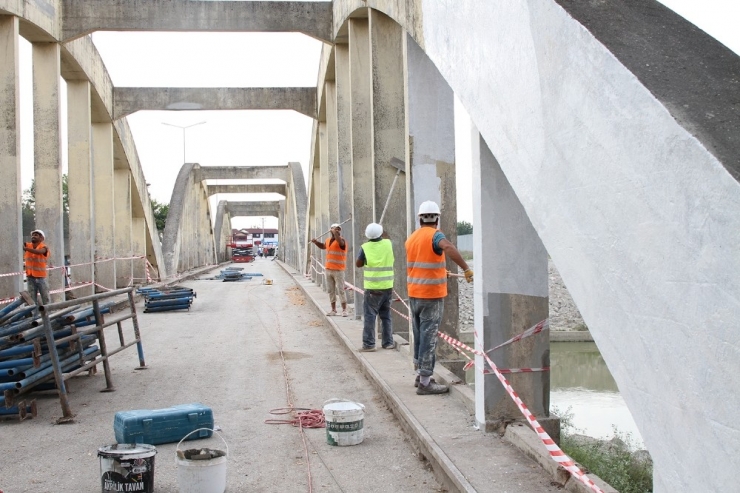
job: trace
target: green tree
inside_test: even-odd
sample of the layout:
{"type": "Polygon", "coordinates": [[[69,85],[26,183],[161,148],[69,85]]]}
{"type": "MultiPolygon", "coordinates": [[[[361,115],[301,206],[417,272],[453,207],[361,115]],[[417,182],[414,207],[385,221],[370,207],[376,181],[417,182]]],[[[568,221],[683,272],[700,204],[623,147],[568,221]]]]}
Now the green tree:
{"type": "Polygon", "coordinates": [[[154,199],[151,199],[152,212],[155,218],[156,227],[159,232],[164,232],[165,227],[169,209],[169,205],[164,203],[159,202],[154,199]]]}
{"type": "Polygon", "coordinates": [[[470,223],[466,221],[459,221],[458,220],[456,230],[457,228],[457,236],[472,234],[473,232],[473,225],[470,223]]]}
{"type": "MultiPolygon", "coordinates": [[[[22,224],[24,236],[30,236],[30,232],[36,229],[35,220],[35,179],[33,179],[30,187],[22,192],[22,224]]],[[[62,194],[63,216],[63,233],[65,237],[69,237],[69,199],[68,178],[66,174],[62,174],[62,194]]]]}

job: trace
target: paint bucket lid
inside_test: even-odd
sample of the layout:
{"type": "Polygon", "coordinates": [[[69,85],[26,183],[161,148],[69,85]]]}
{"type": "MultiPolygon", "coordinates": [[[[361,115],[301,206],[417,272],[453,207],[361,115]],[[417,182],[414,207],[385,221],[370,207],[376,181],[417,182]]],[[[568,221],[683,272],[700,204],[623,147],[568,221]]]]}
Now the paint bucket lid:
{"type": "Polygon", "coordinates": [[[351,401],[340,400],[336,400],[332,401],[327,401],[323,407],[324,411],[361,411],[365,409],[363,404],[351,401]]]}
{"type": "Polygon", "coordinates": [[[98,457],[119,458],[123,457],[128,458],[145,458],[153,456],[156,454],[156,449],[153,445],[143,444],[115,444],[111,445],[103,446],[98,449],[98,457]]]}

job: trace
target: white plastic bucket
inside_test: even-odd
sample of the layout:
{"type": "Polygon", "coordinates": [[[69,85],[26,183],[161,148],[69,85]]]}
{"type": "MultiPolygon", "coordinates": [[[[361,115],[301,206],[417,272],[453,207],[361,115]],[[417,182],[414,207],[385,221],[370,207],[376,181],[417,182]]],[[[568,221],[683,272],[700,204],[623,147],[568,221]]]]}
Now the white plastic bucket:
{"type": "Polygon", "coordinates": [[[356,402],[337,399],[333,399],[325,402],[323,409],[326,425],[326,430],[327,442],[329,445],[340,446],[356,445],[362,442],[364,438],[364,405],[356,402]]]}
{"type": "Polygon", "coordinates": [[[224,493],[226,486],[226,480],[228,449],[228,445],[219,433],[207,428],[202,428],[193,431],[184,437],[178,444],[176,451],[177,479],[180,493],[224,493]],[[226,447],[225,455],[205,460],[190,460],[186,458],[181,458],[179,453],[181,444],[189,435],[202,430],[214,431],[224,443],[226,447]]]}

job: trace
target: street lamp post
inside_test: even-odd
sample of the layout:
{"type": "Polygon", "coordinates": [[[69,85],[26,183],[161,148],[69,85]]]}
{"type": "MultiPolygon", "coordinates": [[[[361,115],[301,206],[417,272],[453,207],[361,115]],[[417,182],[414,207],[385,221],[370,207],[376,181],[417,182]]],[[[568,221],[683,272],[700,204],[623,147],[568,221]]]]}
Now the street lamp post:
{"type": "Polygon", "coordinates": [[[266,218],[262,217],[262,242],[261,246],[262,248],[263,256],[266,257],[265,248],[265,230],[264,223],[265,219],[266,218]]]}
{"type": "Polygon", "coordinates": [[[206,121],[202,121],[197,123],[185,126],[181,126],[169,123],[163,122],[161,124],[174,127],[181,129],[183,133],[183,163],[186,164],[186,135],[185,131],[189,128],[206,123],[206,121]]]}

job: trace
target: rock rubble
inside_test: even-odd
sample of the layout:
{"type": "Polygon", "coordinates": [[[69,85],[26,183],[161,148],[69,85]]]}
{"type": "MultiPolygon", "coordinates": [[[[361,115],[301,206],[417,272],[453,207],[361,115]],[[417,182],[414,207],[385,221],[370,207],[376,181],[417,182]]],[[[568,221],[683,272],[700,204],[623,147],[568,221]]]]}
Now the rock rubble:
{"type": "MultiPolygon", "coordinates": [[[[553,262],[549,259],[548,263],[549,279],[549,305],[550,327],[553,331],[585,330],[586,328],[580,313],[574,302],[553,262]]],[[[459,282],[459,316],[461,332],[472,332],[474,323],[473,290],[473,286],[460,277],[459,282]]]]}

